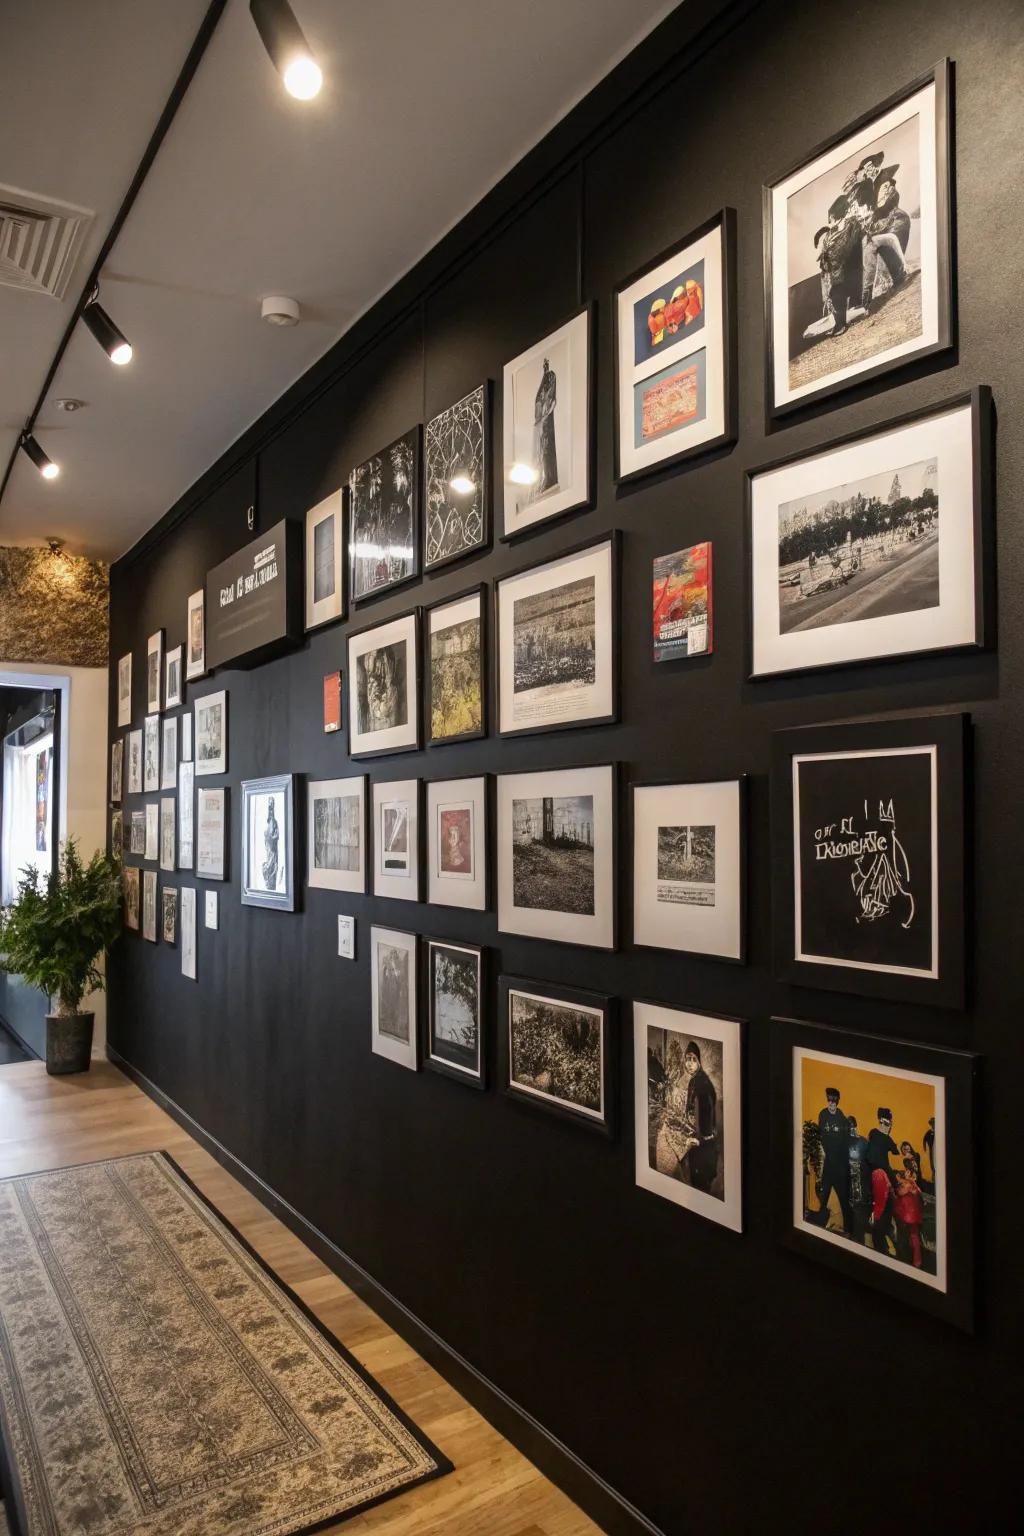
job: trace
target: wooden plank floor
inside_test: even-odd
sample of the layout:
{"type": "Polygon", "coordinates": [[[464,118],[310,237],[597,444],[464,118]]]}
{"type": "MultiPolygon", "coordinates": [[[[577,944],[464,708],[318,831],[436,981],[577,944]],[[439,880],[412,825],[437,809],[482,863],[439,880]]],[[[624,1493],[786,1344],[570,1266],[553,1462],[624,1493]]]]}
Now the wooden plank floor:
{"type": "Polygon", "coordinates": [[[40,1061],[0,1066],[0,1177],[152,1150],[167,1150],[212,1202],[453,1462],[455,1472],[329,1529],[350,1536],[385,1532],[392,1536],[589,1536],[600,1529],[510,1444],[283,1225],[171,1119],[110,1063],[94,1061],[89,1074],[51,1079],[40,1061]]]}

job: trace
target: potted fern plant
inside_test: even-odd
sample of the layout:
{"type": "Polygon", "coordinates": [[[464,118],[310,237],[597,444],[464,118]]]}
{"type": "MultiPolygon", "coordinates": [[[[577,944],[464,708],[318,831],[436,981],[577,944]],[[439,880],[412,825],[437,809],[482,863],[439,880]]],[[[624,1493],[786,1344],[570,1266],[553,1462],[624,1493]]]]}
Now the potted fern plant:
{"type": "Polygon", "coordinates": [[[44,877],[33,867],[23,871],[14,904],[0,912],[0,966],[42,991],[56,1011],[47,1015],[46,1070],[53,1075],[84,1071],[89,1068],[94,1027],[94,1013],[80,1011],[85,993],[105,988],[104,977],[96,965],[100,956],[118,937],[122,924],[121,882],[118,868],[105,853],[97,852],[84,864],[74,840],[69,838],[61,849],[56,870],[44,877]]]}

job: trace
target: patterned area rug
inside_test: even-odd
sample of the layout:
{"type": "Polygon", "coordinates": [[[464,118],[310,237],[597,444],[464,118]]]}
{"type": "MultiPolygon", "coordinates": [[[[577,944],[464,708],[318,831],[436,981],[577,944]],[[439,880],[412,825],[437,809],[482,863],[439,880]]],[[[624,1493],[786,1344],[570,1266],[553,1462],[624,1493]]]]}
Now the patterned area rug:
{"type": "Polygon", "coordinates": [[[22,1536],[299,1536],[451,1470],[451,1465],[212,1209],[165,1154],[152,1153],[0,1181],[0,1400],[7,1457],[18,1485],[22,1536]]]}

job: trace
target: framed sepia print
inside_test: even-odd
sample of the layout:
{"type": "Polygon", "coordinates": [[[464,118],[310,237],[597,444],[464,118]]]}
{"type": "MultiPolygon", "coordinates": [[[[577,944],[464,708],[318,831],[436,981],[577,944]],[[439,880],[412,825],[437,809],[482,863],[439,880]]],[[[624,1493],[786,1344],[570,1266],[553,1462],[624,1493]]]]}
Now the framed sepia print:
{"type": "Polygon", "coordinates": [[[488,775],[471,778],[428,782],[426,786],[427,862],[427,902],[483,912],[488,905],[488,775]]]}
{"type": "Polygon", "coordinates": [[[215,788],[199,785],[196,792],[195,873],[199,878],[226,880],[226,838],[228,811],[227,788],[215,788]]]}
{"type": "Polygon", "coordinates": [[[745,871],[746,778],[699,783],[689,782],[635,783],[632,787],[633,907],[633,944],[668,949],[742,962],[746,956],[745,871]]]}
{"type": "Polygon", "coordinates": [[[593,344],[594,305],[587,305],[562,325],[503,367],[503,436],[504,454],[502,539],[507,539],[534,527],[585,508],[591,503],[593,478],[593,344]]]}
{"type": "Polygon", "coordinates": [[[140,870],[133,866],[126,866],[122,871],[122,879],[124,898],[124,918],[125,926],[138,932],[140,924],[140,870]]]}
{"type": "Polygon", "coordinates": [[[414,778],[397,781],[374,781],[372,788],[374,863],[373,895],[418,902],[420,898],[420,781],[414,778]]]}
{"type": "Polygon", "coordinates": [[[423,1058],[426,1067],[481,1089],[485,1087],[485,1062],[483,1054],[483,951],[476,946],[428,938],[426,942],[427,996],[423,1058]]]}
{"type": "Polygon", "coordinates": [[[110,852],[112,860],[116,863],[122,863],[124,855],[124,814],[122,810],[116,808],[111,814],[110,852]]]}
{"type": "Polygon", "coordinates": [[[739,1020],[638,1001],[633,1003],[635,1168],[636,1185],[737,1232],[743,1231],[742,1176],[742,1026],[739,1020]]]}
{"type": "Polygon", "coordinates": [[[969,1332],[974,1325],[975,1091],[978,1058],[971,1053],[862,1034],[790,1019],[772,1019],[772,1127],[776,1222],[779,1240],[796,1251],[969,1332]]]}
{"type": "Polygon", "coordinates": [[[358,604],[397,587],[419,575],[420,561],[419,548],[422,493],[422,426],[417,425],[352,470],[349,481],[349,573],[351,601],[358,604]]]}
{"type": "Polygon", "coordinates": [[[128,794],[139,794],[143,792],[143,728],[138,728],[128,732],[128,794]]]}
{"type": "Polygon", "coordinates": [[[195,770],[197,776],[216,775],[227,773],[228,720],[227,715],[227,692],[223,690],[196,699],[194,706],[195,728],[195,770]]]}
{"type": "Polygon", "coordinates": [[[619,535],[615,531],[557,558],[536,564],[495,582],[496,684],[499,734],[514,735],[614,722],[618,708],[618,591],[619,535]]]}
{"type": "Polygon", "coordinates": [[[965,995],[965,787],[969,716],[954,713],[798,728],[774,733],[772,749],[773,912],[776,974],[784,980],[804,985],[950,1008],[962,1008],[965,995]]]}
{"type": "Polygon", "coordinates": [[[365,774],[342,778],[309,781],[307,787],[307,817],[308,839],[307,875],[309,887],[361,894],[365,894],[367,854],[366,819],[367,798],[365,774]]]}
{"type": "Polygon", "coordinates": [[[419,748],[420,742],[419,647],[419,609],[387,622],[367,627],[348,636],[349,755],[353,757],[381,755],[419,748]]]}
{"type": "Polygon", "coordinates": [[[161,870],[172,873],[176,867],[176,799],[172,796],[160,798],[159,807],[159,865],[161,870]]]}
{"type": "Polygon", "coordinates": [[[427,422],[424,438],[425,486],[425,570],[435,569],[486,547],[490,538],[490,428],[491,386],[489,380],[427,422]]]}
{"type": "Polygon", "coordinates": [[[160,717],[154,714],[145,716],[143,730],[144,755],[143,760],[143,788],[146,793],[156,792],[160,787],[160,717]]]}
{"type": "Polygon", "coordinates": [[[498,926],[500,932],[609,949],[616,947],[616,790],[614,766],[608,765],[499,775],[497,780],[498,926]]]}
{"type": "Polygon", "coordinates": [[[345,597],[343,573],[343,493],[340,488],[305,513],[305,631],[309,631],[345,616],[345,597]]]}
{"type": "Polygon", "coordinates": [[[124,739],[120,737],[111,744],[110,771],[110,799],[112,804],[117,805],[121,803],[123,795],[124,739]]]}
{"type": "Polygon", "coordinates": [[[487,691],[486,679],[485,584],[426,608],[425,618],[427,746],[435,746],[478,738],[486,735],[487,691]]]}
{"type": "Polygon", "coordinates": [[[160,712],[163,706],[162,700],[164,658],[164,630],[158,630],[147,640],[147,712],[151,714],[160,712]]]}
{"type": "Polygon", "coordinates": [[[117,720],[118,728],[131,726],[132,702],[132,656],[130,652],[119,658],[117,670],[117,720]]]}
{"type": "Polygon", "coordinates": [[[763,189],[768,415],[778,416],[953,346],[952,185],[949,60],[942,62],[813,150],[763,189]]]}
{"type": "Polygon", "coordinates": [[[202,588],[189,596],[187,604],[186,651],[185,676],[188,681],[204,676],[206,670],[205,659],[205,590],[202,588]]]}
{"type": "Polygon", "coordinates": [[[547,982],[526,981],[516,977],[500,976],[498,986],[499,1067],[501,1086],[510,1096],[608,1136],[614,1133],[618,1090],[612,1036],[612,998],[547,982]]]}
{"type": "Polygon", "coordinates": [[[652,624],[653,656],[656,663],[710,655],[713,649],[712,544],[707,541],[654,559],[652,570],[652,624]]]}
{"type": "Polygon", "coordinates": [[[157,924],[157,872],[144,869],[141,873],[142,893],[142,937],[148,941],[156,943],[158,939],[157,924]]]}
{"type": "Polygon", "coordinates": [[[129,831],[129,854],[145,857],[146,841],[147,819],[145,808],[137,810],[132,810],[130,814],[129,831]]]}
{"type": "Polygon", "coordinates": [[[796,455],[749,472],[747,483],[752,677],[903,656],[982,647],[991,643],[993,614],[992,503],[993,412],[990,391],[981,388],[941,404],[834,441],[808,455],[796,455]]]}
{"type": "Polygon", "coordinates": [[[182,670],[183,647],[179,645],[167,651],[165,659],[165,693],[164,704],[165,708],[180,706],[182,702],[184,682],[182,670]]]}
{"type": "Polygon", "coordinates": [[[145,816],[145,837],[144,858],[148,861],[157,862],[160,851],[160,835],[161,831],[159,802],[146,803],[144,810],[145,816]]]}
{"type": "Polygon", "coordinates": [[[373,1052],[414,1071],[418,1069],[417,971],[418,941],[416,934],[374,925],[370,928],[371,998],[371,1044],[373,1052]]]}
{"type": "Polygon", "coordinates": [[[175,789],[177,782],[178,752],[178,716],[170,716],[161,721],[161,735],[162,739],[160,789],[175,789]]]}
{"type": "Polygon", "coordinates": [[[241,904],[290,911],[295,911],[294,775],[284,774],[242,781],[242,859],[241,904]]]}
{"type": "Polygon", "coordinates": [[[737,435],[735,299],[735,212],[726,208],[622,283],[615,293],[615,475],[619,484],[733,443],[737,435]]]}
{"type": "Polygon", "coordinates": [[[184,870],[193,868],[195,853],[194,790],[194,764],[190,762],[180,762],[178,772],[178,867],[184,870]]]}
{"type": "Polygon", "coordinates": [[[161,921],[162,937],[165,942],[172,945],[176,943],[177,936],[178,902],[178,889],[166,886],[161,889],[161,921]]]}

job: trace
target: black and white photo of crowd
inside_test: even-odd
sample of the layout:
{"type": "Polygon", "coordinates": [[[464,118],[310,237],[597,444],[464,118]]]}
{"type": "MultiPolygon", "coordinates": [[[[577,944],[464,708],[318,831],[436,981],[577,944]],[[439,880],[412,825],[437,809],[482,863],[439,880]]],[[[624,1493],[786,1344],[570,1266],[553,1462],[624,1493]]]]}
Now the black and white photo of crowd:
{"type": "Polygon", "coordinates": [[[513,684],[515,694],[545,688],[582,688],[594,685],[596,672],[596,589],[594,576],[587,576],[560,586],[515,599],[513,606],[513,684]]]}
{"type": "Polygon", "coordinates": [[[509,1082],[523,1090],[547,1097],[597,1118],[603,1115],[603,1019],[599,1012],[512,990],[509,994],[509,1082]]]}

